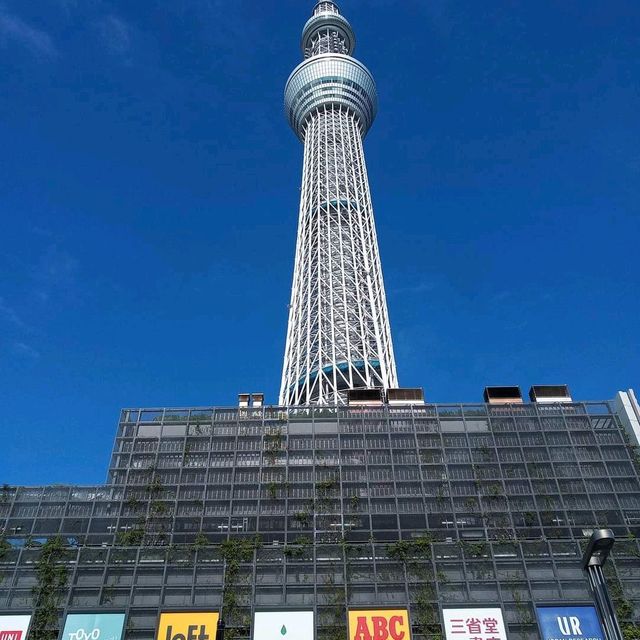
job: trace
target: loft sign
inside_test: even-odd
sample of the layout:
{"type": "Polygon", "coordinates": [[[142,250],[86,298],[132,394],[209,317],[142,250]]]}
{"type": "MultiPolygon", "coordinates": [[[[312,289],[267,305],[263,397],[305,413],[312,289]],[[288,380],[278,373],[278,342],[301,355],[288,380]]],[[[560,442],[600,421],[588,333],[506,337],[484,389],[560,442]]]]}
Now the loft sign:
{"type": "Polygon", "coordinates": [[[212,640],[216,639],[217,624],[219,617],[218,612],[203,612],[194,611],[192,612],[161,612],[160,619],[156,636],[156,640],[212,640]]]}
{"type": "Polygon", "coordinates": [[[543,640],[606,640],[596,611],[593,606],[575,606],[565,607],[537,606],[537,615],[540,629],[543,640]]]}

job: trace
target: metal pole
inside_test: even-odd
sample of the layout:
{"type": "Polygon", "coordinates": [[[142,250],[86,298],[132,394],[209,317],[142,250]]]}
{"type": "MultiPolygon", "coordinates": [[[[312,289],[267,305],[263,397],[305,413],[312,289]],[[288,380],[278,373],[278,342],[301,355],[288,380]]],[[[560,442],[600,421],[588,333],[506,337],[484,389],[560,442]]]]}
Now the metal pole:
{"type": "Polygon", "coordinates": [[[618,622],[614,606],[611,600],[607,587],[606,581],[603,573],[600,559],[596,557],[592,557],[586,569],[590,586],[600,617],[604,627],[605,634],[608,640],[624,640],[623,635],[618,622]]]}
{"type": "Polygon", "coordinates": [[[218,621],[215,640],[224,640],[225,630],[225,623],[221,616],[220,617],[218,621]]]}

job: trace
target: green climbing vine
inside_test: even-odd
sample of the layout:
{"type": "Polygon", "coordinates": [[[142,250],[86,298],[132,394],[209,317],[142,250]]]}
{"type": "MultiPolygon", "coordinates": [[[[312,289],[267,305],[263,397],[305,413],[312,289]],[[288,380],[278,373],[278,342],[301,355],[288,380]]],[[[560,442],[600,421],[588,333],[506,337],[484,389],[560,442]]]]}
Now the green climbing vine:
{"type": "Polygon", "coordinates": [[[238,597],[238,590],[241,564],[253,561],[254,552],[262,547],[262,541],[258,536],[254,538],[231,538],[221,543],[220,548],[221,556],[225,563],[225,577],[223,590],[222,609],[223,618],[228,626],[225,635],[226,640],[234,640],[239,636],[238,627],[246,627],[250,621],[240,617],[240,609],[238,597]]]}
{"type": "Polygon", "coordinates": [[[42,545],[36,565],[36,572],[37,584],[33,587],[34,612],[30,636],[30,640],[56,640],[58,633],[58,608],[68,580],[68,569],[65,565],[66,553],[63,539],[59,536],[50,539],[42,545]]]}
{"type": "Polygon", "coordinates": [[[300,559],[308,555],[310,546],[312,545],[312,539],[308,536],[298,536],[292,543],[285,546],[284,551],[285,557],[289,559],[300,559]]]}
{"type": "Polygon", "coordinates": [[[522,595],[517,588],[513,588],[511,591],[519,621],[522,624],[533,624],[533,619],[532,614],[530,608],[527,603],[523,600],[522,595]]]}
{"type": "Polygon", "coordinates": [[[610,590],[619,623],[623,634],[624,640],[640,640],[640,624],[634,619],[634,608],[633,604],[627,597],[617,576],[612,574],[607,577],[610,585],[610,590]]]}
{"type": "Polygon", "coordinates": [[[9,502],[11,497],[12,489],[10,485],[6,484],[4,484],[0,492],[0,503],[5,504],[9,502]]]}
{"type": "Polygon", "coordinates": [[[439,640],[441,636],[441,627],[438,621],[437,607],[434,603],[437,599],[434,587],[433,573],[431,564],[433,539],[428,533],[415,538],[401,541],[387,545],[387,554],[389,558],[402,563],[404,566],[407,578],[417,582],[417,590],[415,604],[415,620],[422,634],[439,640]]]}
{"type": "Polygon", "coordinates": [[[162,499],[166,490],[161,480],[158,476],[155,467],[151,466],[148,470],[149,478],[144,490],[147,497],[146,503],[134,497],[129,498],[126,504],[134,513],[139,514],[135,523],[126,530],[117,532],[114,543],[118,546],[130,547],[143,545],[148,546],[167,544],[167,530],[161,519],[169,514],[169,507],[162,499]]]}
{"type": "Polygon", "coordinates": [[[278,455],[284,449],[284,439],[282,430],[280,427],[276,427],[264,436],[264,456],[269,465],[273,466],[276,464],[278,455]]]}
{"type": "Polygon", "coordinates": [[[345,586],[335,581],[336,566],[333,561],[328,564],[329,571],[326,575],[323,585],[328,588],[327,603],[329,610],[330,621],[328,625],[321,630],[318,635],[319,640],[344,640],[347,636],[346,607],[345,586]]]}
{"type": "Polygon", "coordinates": [[[472,542],[460,540],[458,544],[468,558],[480,558],[488,555],[489,551],[486,543],[481,541],[477,542],[472,542]]]}
{"type": "Polygon", "coordinates": [[[0,536],[0,561],[2,561],[6,556],[11,549],[12,548],[10,543],[6,540],[4,536],[0,536]]]}

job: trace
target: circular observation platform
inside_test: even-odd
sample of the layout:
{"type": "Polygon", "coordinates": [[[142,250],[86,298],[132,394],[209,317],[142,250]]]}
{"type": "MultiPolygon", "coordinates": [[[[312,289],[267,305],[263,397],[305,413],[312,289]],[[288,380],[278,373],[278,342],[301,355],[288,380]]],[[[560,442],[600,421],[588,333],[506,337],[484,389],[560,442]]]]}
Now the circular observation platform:
{"type": "Polygon", "coordinates": [[[300,140],[304,142],[305,124],[310,115],[319,108],[328,105],[344,106],[354,112],[360,123],[364,138],[376,116],[378,103],[375,83],[372,75],[364,65],[352,57],[341,54],[329,53],[312,57],[299,64],[290,75],[285,88],[285,113],[292,128],[300,140]]]}

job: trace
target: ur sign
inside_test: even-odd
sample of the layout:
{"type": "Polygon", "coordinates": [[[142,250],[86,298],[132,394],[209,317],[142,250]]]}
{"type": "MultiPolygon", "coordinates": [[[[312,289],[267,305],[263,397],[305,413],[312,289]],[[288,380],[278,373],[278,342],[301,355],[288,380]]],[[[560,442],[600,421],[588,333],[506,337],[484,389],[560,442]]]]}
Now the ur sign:
{"type": "Polygon", "coordinates": [[[377,610],[349,610],[349,640],[411,640],[409,618],[407,609],[381,609],[377,610]]]}
{"type": "Polygon", "coordinates": [[[501,608],[494,608],[474,607],[455,609],[443,608],[442,615],[446,636],[446,640],[507,640],[506,631],[501,608]]]}

